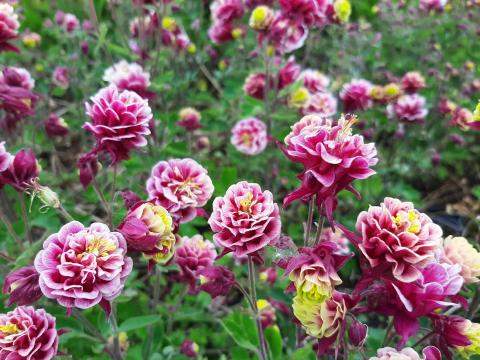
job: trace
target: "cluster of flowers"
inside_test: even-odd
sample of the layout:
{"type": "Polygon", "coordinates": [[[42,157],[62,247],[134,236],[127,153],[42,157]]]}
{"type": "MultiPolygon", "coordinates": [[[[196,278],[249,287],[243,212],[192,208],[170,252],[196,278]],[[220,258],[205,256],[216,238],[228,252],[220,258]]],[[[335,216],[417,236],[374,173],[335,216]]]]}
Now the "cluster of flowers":
{"type": "MultiPolygon", "coordinates": [[[[163,45],[176,50],[187,51],[191,53],[196,53],[196,46],[191,41],[188,35],[180,24],[173,17],[167,16],[161,17],[159,13],[151,10],[142,10],[142,14],[134,19],[130,22],[130,33],[133,39],[130,43],[130,46],[133,51],[143,58],[148,57],[146,50],[140,48],[141,44],[149,40],[154,40],[159,37],[163,45]],[[135,39],[142,39],[138,43],[135,39]]],[[[171,4],[165,4],[166,7],[174,5],[171,4]]]]}

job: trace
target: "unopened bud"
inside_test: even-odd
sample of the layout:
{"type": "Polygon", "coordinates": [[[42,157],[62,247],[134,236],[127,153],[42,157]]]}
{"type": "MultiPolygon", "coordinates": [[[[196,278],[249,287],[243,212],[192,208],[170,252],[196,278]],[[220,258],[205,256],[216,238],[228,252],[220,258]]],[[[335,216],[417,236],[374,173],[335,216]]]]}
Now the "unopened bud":
{"type": "Polygon", "coordinates": [[[367,337],[368,331],[368,325],[364,324],[357,320],[353,320],[348,331],[348,332],[350,343],[355,347],[362,347],[367,337]]]}

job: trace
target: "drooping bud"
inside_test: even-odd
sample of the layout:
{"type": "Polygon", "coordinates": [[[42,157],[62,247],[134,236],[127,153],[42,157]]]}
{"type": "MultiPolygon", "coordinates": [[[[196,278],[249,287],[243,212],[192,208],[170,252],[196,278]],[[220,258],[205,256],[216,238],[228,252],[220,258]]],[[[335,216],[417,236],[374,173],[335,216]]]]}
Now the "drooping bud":
{"type": "Polygon", "coordinates": [[[3,286],[3,294],[10,294],[7,305],[10,306],[15,303],[19,306],[26,305],[30,305],[36,302],[42,295],[39,284],[39,275],[34,266],[27,266],[12,272],[7,275],[3,286]]]}
{"type": "Polygon", "coordinates": [[[235,277],[233,273],[228,268],[221,266],[216,266],[212,265],[198,271],[199,276],[201,285],[200,284],[199,289],[206,292],[211,295],[212,299],[218,296],[226,296],[234,285],[235,283],[235,277]]]}
{"type": "Polygon", "coordinates": [[[355,347],[362,347],[367,337],[368,331],[368,326],[355,319],[350,325],[348,332],[350,343],[355,347]]]}
{"type": "Polygon", "coordinates": [[[194,358],[196,358],[198,354],[199,350],[199,348],[198,344],[192,341],[187,339],[182,344],[180,349],[181,353],[187,357],[194,358]]]}

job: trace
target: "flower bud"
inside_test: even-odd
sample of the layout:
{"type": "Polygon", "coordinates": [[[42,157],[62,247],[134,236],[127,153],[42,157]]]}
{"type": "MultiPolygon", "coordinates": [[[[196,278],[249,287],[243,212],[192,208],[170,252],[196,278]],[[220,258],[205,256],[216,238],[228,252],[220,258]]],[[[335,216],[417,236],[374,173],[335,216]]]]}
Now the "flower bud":
{"type": "Polygon", "coordinates": [[[195,54],[197,52],[197,48],[195,44],[194,43],[190,43],[187,48],[187,52],[191,54],[195,54]]]}
{"type": "Polygon", "coordinates": [[[226,296],[234,285],[235,283],[235,277],[233,273],[228,268],[221,266],[217,266],[214,265],[203,268],[196,273],[199,275],[200,283],[199,289],[208,293],[213,298],[220,296],[226,296]]]}
{"type": "Polygon", "coordinates": [[[258,299],[257,302],[257,306],[261,321],[262,328],[265,328],[274,325],[274,324],[276,320],[275,309],[267,300],[263,299],[258,299]]]}
{"type": "Polygon", "coordinates": [[[364,324],[357,320],[354,320],[350,325],[348,332],[350,343],[355,347],[362,347],[367,337],[368,331],[368,325],[364,324]]]}
{"type": "Polygon", "coordinates": [[[14,302],[19,306],[26,305],[30,305],[36,302],[42,295],[39,284],[39,275],[34,266],[26,266],[10,273],[6,276],[3,288],[3,294],[10,294],[7,306],[11,306],[14,302]]]}
{"type": "Polygon", "coordinates": [[[179,120],[177,123],[177,125],[183,128],[188,131],[193,131],[198,129],[202,127],[201,122],[200,124],[201,118],[201,114],[194,108],[190,107],[186,107],[181,110],[179,114],[179,120]]]}
{"type": "Polygon", "coordinates": [[[162,19],[162,28],[168,31],[173,32],[176,30],[177,26],[175,19],[172,18],[167,16],[162,19]]]}
{"type": "Polygon", "coordinates": [[[232,30],[231,34],[233,38],[233,39],[237,39],[241,38],[244,34],[244,30],[242,28],[238,27],[232,30]]]}
{"type": "Polygon", "coordinates": [[[259,31],[263,31],[268,30],[272,23],[274,19],[274,13],[272,9],[267,6],[263,5],[256,7],[253,11],[249,20],[249,26],[255,30],[259,31]]]}
{"type": "Polygon", "coordinates": [[[38,46],[41,40],[41,38],[39,34],[35,33],[28,33],[24,35],[23,36],[22,41],[24,46],[30,48],[34,48],[38,46]]]}
{"type": "Polygon", "coordinates": [[[194,358],[196,358],[198,354],[199,350],[199,348],[198,344],[192,341],[187,339],[182,344],[180,349],[181,353],[187,357],[194,358]]]}
{"type": "Polygon", "coordinates": [[[69,132],[69,128],[65,120],[54,113],[53,113],[49,115],[49,116],[44,122],[44,127],[47,134],[50,138],[58,137],[62,137],[66,136],[69,132]]]}

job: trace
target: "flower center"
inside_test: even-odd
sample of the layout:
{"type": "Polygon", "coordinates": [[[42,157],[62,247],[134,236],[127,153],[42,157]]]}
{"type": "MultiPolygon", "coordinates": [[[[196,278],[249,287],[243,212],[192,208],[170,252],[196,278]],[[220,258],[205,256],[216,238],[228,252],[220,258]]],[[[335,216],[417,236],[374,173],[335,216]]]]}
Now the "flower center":
{"type": "Polygon", "coordinates": [[[93,254],[98,257],[102,257],[107,256],[117,248],[115,244],[112,241],[95,236],[92,236],[88,241],[88,245],[87,245],[85,253],[88,253],[93,254]]]}
{"type": "Polygon", "coordinates": [[[10,324],[0,325],[0,332],[7,336],[10,335],[16,334],[20,331],[19,330],[16,324],[8,323],[10,324]]]}
{"type": "Polygon", "coordinates": [[[196,183],[190,178],[189,178],[184,181],[185,182],[180,183],[174,193],[178,192],[182,192],[186,193],[188,197],[192,199],[196,198],[194,191],[200,189],[199,185],[196,183]]]}
{"type": "Polygon", "coordinates": [[[253,141],[253,138],[251,134],[246,132],[242,133],[240,137],[241,137],[242,143],[246,144],[247,145],[251,145],[253,141]]]}
{"type": "Polygon", "coordinates": [[[253,213],[252,212],[252,208],[256,203],[256,201],[252,201],[253,199],[253,195],[250,193],[248,193],[244,199],[240,201],[240,210],[249,214],[253,213]]]}
{"type": "Polygon", "coordinates": [[[418,234],[416,233],[420,232],[421,224],[418,218],[418,215],[412,210],[408,210],[408,212],[402,211],[398,212],[396,216],[392,217],[393,222],[395,223],[397,227],[403,226],[406,225],[408,226],[406,230],[407,231],[411,233],[418,234]]]}

